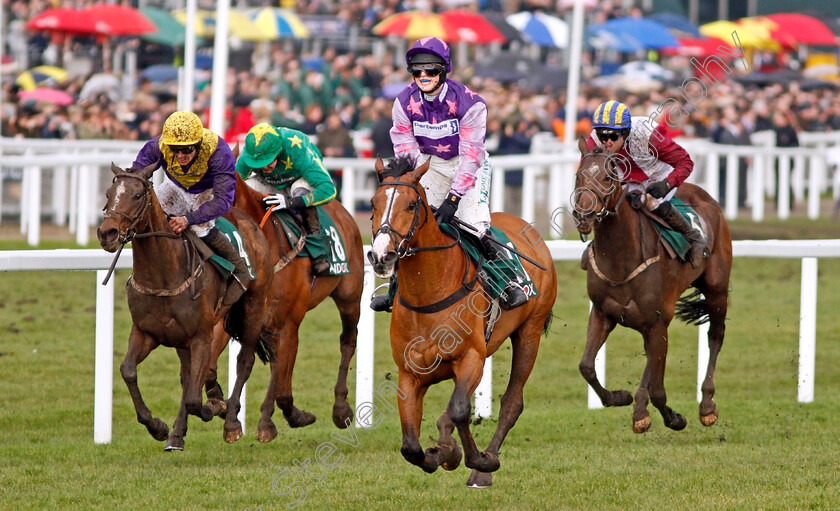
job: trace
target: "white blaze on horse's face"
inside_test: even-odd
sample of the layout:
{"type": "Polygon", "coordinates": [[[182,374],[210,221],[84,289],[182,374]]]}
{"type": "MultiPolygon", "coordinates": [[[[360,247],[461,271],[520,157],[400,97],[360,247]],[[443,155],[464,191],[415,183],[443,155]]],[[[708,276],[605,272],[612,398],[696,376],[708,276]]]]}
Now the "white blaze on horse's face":
{"type": "MultiPolygon", "coordinates": [[[[371,252],[377,261],[383,261],[389,250],[389,246],[392,240],[391,236],[383,232],[379,232],[373,240],[371,252]]],[[[391,187],[384,191],[387,197],[385,210],[380,220],[380,226],[384,224],[391,225],[393,211],[393,207],[400,194],[396,187],[391,187]]],[[[394,272],[394,268],[392,264],[385,274],[376,274],[382,278],[387,278],[392,276],[394,272]]],[[[394,246],[392,250],[397,250],[394,246]]],[[[374,268],[376,273],[376,264],[374,268]]]]}
{"type": "Polygon", "coordinates": [[[114,195],[114,201],[112,206],[112,210],[115,210],[118,205],[120,199],[122,195],[126,193],[125,180],[121,180],[118,184],[115,190],[114,195]]]}

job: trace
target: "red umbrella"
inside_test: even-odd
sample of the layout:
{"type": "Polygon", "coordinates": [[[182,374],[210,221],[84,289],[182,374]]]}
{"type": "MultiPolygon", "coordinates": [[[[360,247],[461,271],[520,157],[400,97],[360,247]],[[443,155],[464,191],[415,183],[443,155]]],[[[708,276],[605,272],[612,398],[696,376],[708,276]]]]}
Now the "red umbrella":
{"type": "Polygon", "coordinates": [[[453,10],[440,13],[429,13],[415,10],[396,13],[386,18],[373,28],[373,32],[378,35],[387,35],[392,34],[411,39],[417,39],[423,37],[439,37],[450,43],[463,42],[478,44],[486,44],[494,42],[506,43],[506,38],[492,23],[479,13],[463,10],[453,10]]]}
{"type": "Polygon", "coordinates": [[[96,29],[94,21],[78,10],[63,8],[51,8],[43,11],[28,21],[25,26],[27,30],[42,31],[59,32],[79,34],[91,34],[96,33],[96,29]]]}
{"type": "Polygon", "coordinates": [[[75,100],[71,95],[64,91],[46,88],[35,88],[37,89],[20,91],[17,95],[24,101],[31,100],[48,102],[63,105],[67,105],[72,104],[75,100]]]}
{"type": "Polygon", "coordinates": [[[114,4],[97,4],[80,11],[84,16],[92,19],[96,29],[97,34],[109,36],[136,35],[158,32],[157,27],[144,15],[137,9],[114,4]]]}
{"type": "Polygon", "coordinates": [[[665,48],[661,51],[663,55],[671,56],[676,55],[695,57],[704,57],[713,55],[724,56],[727,55],[718,49],[718,46],[724,46],[732,49],[733,43],[728,44],[724,41],[715,37],[708,37],[698,38],[691,37],[687,38],[678,38],[679,46],[671,48],[665,48]]]}
{"type": "Polygon", "coordinates": [[[817,18],[799,13],[777,13],[765,17],[773,21],[778,25],[780,29],[786,32],[798,42],[803,44],[820,45],[837,46],[837,38],[827,25],[817,18]]]}

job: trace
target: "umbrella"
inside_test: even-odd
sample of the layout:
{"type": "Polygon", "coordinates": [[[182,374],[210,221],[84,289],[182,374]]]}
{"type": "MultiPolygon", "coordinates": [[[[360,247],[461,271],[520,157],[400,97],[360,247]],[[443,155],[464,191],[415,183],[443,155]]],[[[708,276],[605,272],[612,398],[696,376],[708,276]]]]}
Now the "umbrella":
{"type": "Polygon", "coordinates": [[[660,65],[653,62],[645,61],[633,61],[622,65],[617,69],[617,74],[632,80],[645,81],[653,80],[664,81],[672,80],[674,77],[674,73],[666,69],[660,65]]]}
{"type": "Polygon", "coordinates": [[[121,83],[118,77],[111,74],[103,73],[99,73],[91,76],[81,89],[79,95],[79,100],[85,100],[93,98],[101,94],[106,94],[111,101],[115,102],[121,100],[121,83]]]}
{"type": "Polygon", "coordinates": [[[521,54],[513,52],[501,52],[490,57],[474,68],[474,76],[489,78],[505,83],[513,83],[539,71],[543,67],[539,62],[523,57],[521,54]]]}
{"type": "MultiPolygon", "coordinates": [[[[144,7],[139,9],[141,13],[153,23],[157,27],[157,32],[150,32],[142,35],[141,39],[154,43],[172,47],[181,47],[185,46],[186,36],[186,30],[184,25],[179,22],[165,10],[153,7],[144,7]]],[[[206,41],[200,37],[196,37],[196,44],[204,44],[206,41]]]]}
{"type": "Polygon", "coordinates": [[[628,38],[636,42],[643,47],[649,49],[658,49],[678,46],[678,42],[665,25],[649,19],[638,17],[624,17],[610,20],[604,23],[589,26],[588,29],[591,33],[596,34],[605,32],[610,33],[620,38],[628,38]]]}
{"type": "Polygon", "coordinates": [[[764,48],[773,51],[778,51],[783,48],[788,49],[793,49],[797,47],[797,42],[791,35],[784,31],[780,30],[777,24],[766,18],[762,17],[754,17],[750,18],[743,18],[736,21],[736,25],[740,27],[745,27],[753,32],[766,41],[764,48]]]}
{"type": "Polygon", "coordinates": [[[488,44],[494,42],[506,43],[504,35],[489,21],[480,14],[475,12],[462,10],[452,10],[439,13],[429,13],[415,10],[396,13],[387,17],[373,27],[372,32],[377,35],[398,35],[412,40],[424,37],[439,37],[451,43],[458,42],[465,42],[477,44],[488,44]]]}
{"type": "Polygon", "coordinates": [[[24,101],[33,100],[54,103],[60,105],[67,105],[72,104],[75,100],[71,95],[64,91],[55,89],[45,88],[35,88],[37,89],[20,91],[17,95],[24,101]]]}
{"type": "Polygon", "coordinates": [[[662,49],[662,54],[666,56],[672,56],[676,55],[692,57],[704,57],[714,55],[720,56],[723,53],[717,48],[720,46],[731,46],[724,41],[715,37],[690,37],[686,38],[678,38],[679,47],[662,49]]]}
{"type": "Polygon", "coordinates": [[[262,31],[266,33],[272,34],[274,38],[290,37],[297,38],[305,38],[310,36],[309,31],[298,16],[294,12],[287,9],[265,7],[267,8],[257,9],[248,12],[249,19],[262,31]]]}
{"type": "Polygon", "coordinates": [[[84,16],[92,20],[95,26],[97,34],[111,36],[138,35],[157,31],[156,26],[137,9],[115,4],[95,4],[81,11],[84,16]]]}
{"type": "Polygon", "coordinates": [[[507,21],[524,35],[526,39],[541,46],[564,48],[568,46],[569,42],[569,30],[566,22],[558,18],[539,12],[534,13],[523,11],[506,17],[507,21]]]}
{"type": "Polygon", "coordinates": [[[40,86],[47,85],[55,85],[65,80],[68,75],[67,71],[59,67],[42,65],[35,67],[23,72],[16,78],[15,83],[25,90],[32,90],[40,86]]]}
{"type": "Polygon", "coordinates": [[[819,19],[804,14],[794,13],[780,13],[776,14],[767,15],[766,18],[776,23],[781,30],[787,33],[798,42],[804,44],[837,46],[837,37],[828,26],[819,19]]]}
{"type": "MultiPolygon", "coordinates": [[[[273,40],[274,36],[259,27],[253,22],[249,18],[244,12],[233,9],[230,9],[228,17],[228,26],[229,36],[238,38],[247,41],[264,41],[273,40]]],[[[215,33],[216,19],[215,20],[216,12],[198,9],[196,13],[195,21],[196,25],[196,35],[203,37],[213,37],[215,33]]],[[[185,9],[179,9],[172,12],[173,17],[181,23],[186,24],[187,20],[185,9]]]]}
{"type": "Polygon", "coordinates": [[[666,12],[658,12],[647,17],[669,28],[672,32],[678,32],[673,35],[679,37],[701,37],[698,26],[686,18],[677,14],[666,12]]]}
{"type": "Polygon", "coordinates": [[[485,18],[497,28],[507,40],[507,42],[520,41],[524,41],[521,32],[511,25],[506,19],[505,15],[500,12],[493,12],[492,11],[484,13],[485,18]]]}
{"type": "Polygon", "coordinates": [[[747,48],[767,49],[778,45],[769,39],[769,34],[757,33],[754,27],[747,25],[740,25],[730,21],[722,20],[705,24],[700,26],[700,33],[709,37],[716,37],[726,41],[731,41],[730,47],[734,47],[735,43],[733,34],[737,34],[737,39],[742,47],[747,48]]]}
{"type": "Polygon", "coordinates": [[[95,21],[91,18],[83,14],[80,10],[64,8],[50,8],[41,12],[26,23],[25,28],[34,31],[43,31],[67,33],[80,34],[92,34],[96,33],[95,21]]]}
{"type": "Polygon", "coordinates": [[[644,46],[640,42],[633,38],[628,36],[619,36],[607,31],[593,32],[587,27],[585,41],[588,47],[604,50],[611,50],[624,53],[632,53],[637,51],[644,50],[644,46]]]}
{"type": "Polygon", "coordinates": [[[145,78],[153,82],[163,82],[177,80],[178,78],[178,68],[172,65],[166,64],[160,64],[158,65],[153,65],[145,69],[139,73],[139,78],[145,78]]]}

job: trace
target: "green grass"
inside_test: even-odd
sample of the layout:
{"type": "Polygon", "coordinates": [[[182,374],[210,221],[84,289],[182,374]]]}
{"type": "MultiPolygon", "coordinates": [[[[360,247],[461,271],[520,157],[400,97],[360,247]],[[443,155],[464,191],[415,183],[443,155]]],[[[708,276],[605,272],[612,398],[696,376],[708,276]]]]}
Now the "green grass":
{"type": "MultiPolygon", "coordinates": [[[[840,446],[836,415],[840,405],[840,326],[834,313],[840,307],[839,260],[820,259],[819,274],[815,403],[797,404],[797,381],[800,261],[740,257],[735,260],[728,327],[716,377],[719,422],[707,429],[697,421],[696,385],[697,329],[678,322],[672,323],[666,382],[670,405],[690,420],[684,432],[669,431],[651,406],[652,429],[642,436],[631,433],[631,408],[587,410],[585,382],[577,370],[585,339],[588,306],[583,273],[571,262],[558,264],[559,291],[552,332],[543,339],[535,369],[525,389],[525,411],[506,439],[492,489],[472,491],[463,486],[470,472],[463,465],[455,471],[426,474],[402,459],[398,413],[385,411],[378,428],[358,431],[358,446],[351,447],[330,436],[340,433],[331,423],[332,390],[337,372],[339,319],[330,301],[311,311],[303,325],[294,382],[296,405],[317,414],[318,421],[309,428],[290,430],[278,411],[274,417],[280,433],[272,443],[261,444],[252,439],[268,377],[268,367],[257,364],[248,386],[246,436],[234,445],[223,443],[221,420],[203,423],[192,416],[184,453],[165,453],[138,422],[119,370],[130,324],[122,285],[129,273],[118,271],[116,283],[113,441],[108,445],[93,444],[95,274],[91,272],[28,272],[0,274],[0,382],[4,406],[0,410],[0,485],[1,507],[11,509],[285,509],[298,495],[272,493],[274,477],[314,458],[317,447],[328,440],[338,447],[342,462],[332,472],[310,469],[320,483],[307,482],[303,509],[654,509],[840,509],[840,446]]],[[[161,347],[138,368],[141,390],[154,414],[172,426],[180,395],[175,351],[161,347]]],[[[607,350],[607,386],[635,391],[644,365],[641,336],[620,328],[611,335],[607,350]]],[[[435,423],[453,387],[447,382],[433,387],[427,395],[421,442],[426,448],[437,438],[435,423]]],[[[387,338],[389,315],[376,315],[375,382],[396,376],[387,338]]],[[[494,413],[509,374],[510,348],[506,344],[494,358],[494,413]]],[[[472,427],[479,446],[485,447],[497,425],[492,418],[472,427]]],[[[768,237],[828,237],[800,235],[777,228],[768,237]]],[[[220,367],[221,382],[227,382],[227,353],[220,367]]],[[[292,483],[293,475],[278,480],[279,488],[292,483]]],[[[756,231],[746,222],[732,230],[756,231]]],[[[0,249],[25,248],[0,241],[0,249]]],[[[349,381],[354,398],[355,362],[349,381]]]]}

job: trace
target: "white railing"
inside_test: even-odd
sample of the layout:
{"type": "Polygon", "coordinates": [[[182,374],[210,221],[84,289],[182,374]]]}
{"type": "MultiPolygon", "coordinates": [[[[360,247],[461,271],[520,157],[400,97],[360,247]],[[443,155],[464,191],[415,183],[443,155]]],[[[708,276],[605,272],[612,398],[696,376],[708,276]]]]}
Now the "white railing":
{"type": "MultiPolygon", "coordinates": [[[[21,172],[21,196],[4,207],[3,174],[0,168],[0,221],[4,212],[19,213],[21,232],[32,247],[39,244],[41,215],[51,215],[53,224],[61,226],[67,224],[80,246],[88,245],[90,228],[99,222],[102,192],[101,185],[107,183],[111,161],[123,167],[130,165],[141,146],[141,142],[97,140],[66,141],[0,138],[0,154],[3,168],[21,172]],[[52,189],[47,198],[42,186],[46,175],[51,177],[52,189]]],[[[840,203],[840,132],[800,134],[802,148],[776,148],[772,131],[753,134],[754,146],[730,146],[714,144],[701,139],[679,139],[696,161],[695,170],[689,180],[703,186],[716,200],[719,194],[721,157],[726,163],[725,212],[727,219],[737,218],[739,187],[738,165],[740,157],[748,159],[747,198],[754,222],[765,218],[766,197],[777,197],[776,210],[778,218],[789,218],[793,206],[787,193],[777,194],[777,189],[792,189],[795,204],[807,201],[807,217],[814,219],[820,216],[820,195],[831,187],[835,202],[840,203]]],[[[532,139],[532,154],[493,156],[491,211],[503,211],[508,188],[503,180],[506,172],[522,169],[523,175],[521,211],[510,211],[532,223],[540,215],[571,208],[575,169],[580,156],[576,149],[565,148],[551,133],[540,133],[532,139]]],[[[365,202],[373,195],[376,184],[373,158],[324,158],[327,169],[343,171],[342,202],[352,215],[360,202],[365,202]]],[[[161,173],[155,174],[156,181],[162,180],[161,173]]]]}
{"type": "MultiPolygon", "coordinates": [[[[73,270],[96,270],[97,304],[95,338],[96,349],[95,374],[94,442],[107,444],[111,438],[111,417],[113,390],[113,278],[106,287],[100,285],[114,256],[100,249],[77,250],[61,249],[41,251],[0,251],[0,271],[73,270]]],[[[840,257],[840,239],[834,240],[797,240],[733,241],[733,256],[741,257],[802,258],[800,318],[798,402],[812,402],[814,398],[814,376],[816,321],[817,257],[840,257]]],[[[375,279],[371,268],[366,265],[356,355],[356,403],[372,402],[374,383],[374,314],[367,305],[373,291],[375,279]]],[[[579,260],[584,245],[581,241],[547,241],[553,260],[579,260]]],[[[490,366],[488,361],[485,375],[476,393],[476,415],[486,417],[491,416],[490,366]]],[[[707,324],[699,327],[697,397],[698,401],[708,359],[707,324]]],[[[605,343],[596,359],[596,371],[601,382],[605,382],[605,343]]],[[[132,253],[125,250],[116,268],[132,268],[132,253]]],[[[590,408],[601,408],[600,401],[589,388],[588,403],[590,408]]],[[[235,374],[235,353],[231,349],[230,374],[235,374]]],[[[245,393],[243,389],[242,402],[245,409],[245,393]]],[[[245,429],[244,416],[239,416],[245,429]]],[[[360,422],[359,427],[370,426],[360,422]]],[[[370,246],[364,246],[365,254],[370,246]]]]}

